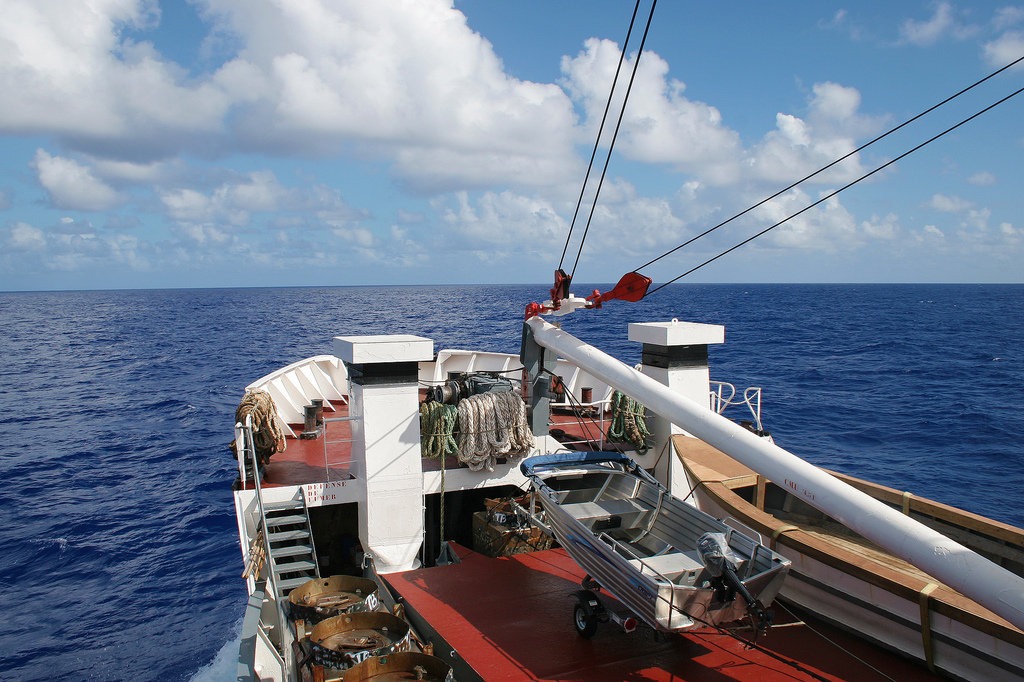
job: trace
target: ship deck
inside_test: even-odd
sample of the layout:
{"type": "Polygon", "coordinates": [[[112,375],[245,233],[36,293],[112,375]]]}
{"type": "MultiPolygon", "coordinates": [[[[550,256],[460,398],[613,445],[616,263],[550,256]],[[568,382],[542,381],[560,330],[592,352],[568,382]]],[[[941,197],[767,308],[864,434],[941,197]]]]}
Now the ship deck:
{"type": "MultiPolygon", "coordinates": [[[[805,680],[850,681],[890,679],[911,682],[940,679],[918,665],[849,636],[825,624],[810,620],[800,621],[777,606],[777,627],[757,640],[758,649],[749,649],[750,630],[736,632],[741,640],[710,630],[667,635],[642,626],[628,635],[612,623],[602,625],[593,639],[581,639],[572,625],[573,593],[580,588],[583,571],[561,548],[493,559],[453,544],[462,562],[385,576],[423,637],[442,649],[454,650],[471,673],[464,678],[490,682],[541,680],[556,682],[651,680],[727,682],[731,680],[800,682],[805,680]]],[[[264,471],[263,485],[271,487],[350,479],[351,430],[345,405],[325,413],[326,432],[317,439],[288,438],[288,448],[274,455],[264,471]]],[[[580,449],[598,449],[601,429],[595,418],[585,419],[555,412],[552,416],[552,432],[558,439],[580,449]]],[[[438,461],[423,459],[424,471],[440,468],[438,461]]],[[[445,461],[448,468],[460,466],[454,457],[445,461]]],[[[303,425],[291,425],[298,436],[303,425]]]]}
{"type": "Polygon", "coordinates": [[[413,619],[428,623],[431,631],[420,633],[435,644],[435,652],[452,650],[481,679],[489,682],[543,680],[554,682],[621,682],[629,680],[699,681],[858,681],[890,679],[911,682],[940,679],[920,666],[848,636],[824,624],[808,620],[799,621],[777,605],[777,626],[757,641],[758,649],[747,648],[751,630],[737,630],[739,640],[711,629],[682,634],[657,633],[643,625],[627,635],[612,623],[603,624],[592,639],[579,638],[572,624],[573,592],[578,591],[583,572],[561,548],[494,559],[456,546],[461,563],[384,576],[413,619]]]}
{"type": "MultiPolygon", "coordinates": [[[[289,424],[296,436],[286,438],[286,449],[274,454],[263,472],[262,484],[268,487],[300,485],[350,479],[351,443],[351,428],[347,405],[336,404],[334,410],[324,410],[325,430],[318,439],[303,439],[299,437],[303,430],[303,424],[289,424]]],[[[551,427],[553,435],[557,434],[558,439],[578,449],[584,450],[598,447],[602,431],[602,422],[598,413],[582,419],[571,414],[556,412],[551,415],[551,427]]],[[[440,470],[440,461],[423,458],[423,471],[440,470]]],[[[445,462],[445,468],[449,470],[465,466],[454,457],[449,457],[445,462]]]]}

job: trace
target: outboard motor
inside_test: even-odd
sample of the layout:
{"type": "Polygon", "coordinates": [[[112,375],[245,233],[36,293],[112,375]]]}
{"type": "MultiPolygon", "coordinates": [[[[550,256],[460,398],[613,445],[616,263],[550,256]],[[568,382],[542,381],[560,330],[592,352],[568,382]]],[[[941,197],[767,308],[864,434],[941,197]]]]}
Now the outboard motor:
{"type": "Polygon", "coordinates": [[[730,548],[723,533],[709,533],[700,536],[697,541],[697,547],[703,564],[712,576],[722,580],[743,598],[747,606],[747,610],[758,631],[762,631],[769,627],[774,617],[774,611],[766,608],[749,593],[735,572],[738,562],[730,548]]]}

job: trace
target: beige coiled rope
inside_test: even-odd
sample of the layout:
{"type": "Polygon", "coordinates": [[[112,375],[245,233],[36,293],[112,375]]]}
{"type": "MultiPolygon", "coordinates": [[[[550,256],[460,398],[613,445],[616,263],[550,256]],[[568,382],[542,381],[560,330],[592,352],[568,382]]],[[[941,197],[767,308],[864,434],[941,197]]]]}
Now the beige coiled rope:
{"type": "MultiPolygon", "coordinates": [[[[236,423],[245,424],[248,416],[252,417],[253,438],[256,454],[259,462],[264,465],[268,462],[272,455],[279,451],[284,451],[287,447],[284,434],[280,425],[281,421],[272,397],[266,390],[254,389],[246,392],[237,409],[235,415],[236,423]]],[[[236,449],[233,440],[231,446],[232,452],[236,449]]],[[[236,460],[238,455],[235,451],[236,460]]]]}
{"type": "Polygon", "coordinates": [[[458,446],[458,458],[471,469],[477,471],[485,468],[491,472],[499,456],[514,462],[526,455],[534,446],[534,437],[526,422],[526,408],[521,398],[513,391],[483,393],[461,400],[458,406],[459,427],[458,446]]]}

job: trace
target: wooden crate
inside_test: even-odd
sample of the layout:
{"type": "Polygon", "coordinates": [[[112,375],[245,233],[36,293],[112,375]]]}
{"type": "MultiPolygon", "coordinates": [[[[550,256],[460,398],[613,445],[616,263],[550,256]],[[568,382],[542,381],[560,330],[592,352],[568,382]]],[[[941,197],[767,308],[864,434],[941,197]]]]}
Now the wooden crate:
{"type": "Polygon", "coordinates": [[[530,527],[520,530],[493,522],[490,512],[476,512],[473,516],[473,547],[474,551],[494,558],[543,550],[551,548],[553,539],[538,529],[530,527]]]}

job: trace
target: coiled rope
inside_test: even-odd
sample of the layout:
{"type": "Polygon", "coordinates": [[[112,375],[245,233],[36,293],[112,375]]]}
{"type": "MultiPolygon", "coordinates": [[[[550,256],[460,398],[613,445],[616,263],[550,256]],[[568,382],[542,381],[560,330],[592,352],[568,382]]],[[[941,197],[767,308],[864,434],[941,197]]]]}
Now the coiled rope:
{"type": "Polygon", "coordinates": [[[611,409],[612,413],[607,435],[609,441],[625,443],[631,446],[640,454],[646,453],[649,448],[646,439],[650,434],[646,421],[646,408],[635,400],[618,391],[614,391],[611,400],[611,409]]]}
{"type": "Polygon", "coordinates": [[[514,462],[526,455],[534,446],[534,437],[527,424],[525,403],[514,391],[480,393],[460,401],[458,408],[459,427],[458,432],[458,459],[474,471],[485,469],[492,471],[499,456],[514,462]]]}
{"type": "Polygon", "coordinates": [[[423,457],[442,460],[447,457],[457,454],[458,446],[454,435],[457,427],[458,411],[455,406],[434,402],[425,402],[420,405],[420,418],[421,452],[423,457]]]}
{"type": "MultiPolygon", "coordinates": [[[[281,420],[272,397],[269,392],[259,389],[247,390],[235,412],[236,423],[246,424],[246,418],[251,416],[253,432],[253,442],[257,458],[261,465],[266,465],[272,455],[279,451],[284,451],[287,447],[284,434],[281,426],[281,420]]],[[[238,454],[233,441],[231,447],[237,460],[238,454]]]]}

